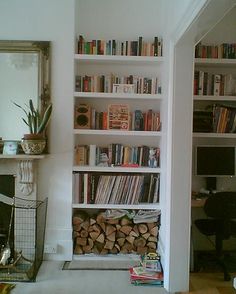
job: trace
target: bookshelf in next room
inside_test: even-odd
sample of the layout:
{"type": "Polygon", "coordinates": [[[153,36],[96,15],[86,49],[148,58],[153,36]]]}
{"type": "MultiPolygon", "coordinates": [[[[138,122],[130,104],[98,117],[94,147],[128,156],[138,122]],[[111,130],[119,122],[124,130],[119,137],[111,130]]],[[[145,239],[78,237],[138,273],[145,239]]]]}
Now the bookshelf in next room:
{"type": "MultiPolygon", "coordinates": [[[[197,174],[196,169],[197,148],[201,147],[234,146],[236,135],[236,69],[235,71],[236,60],[235,49],[236,47],[234,43],[229,44],[228,43],[213,45],[206,45],[200,44],[196,46],[195,59],[193,98],[193,182],[192,180],[193,190],[198,190],[202,187],[208,188],[208,179],[213,179],[206,176],[207,182],[204,177],[197,174]]],[[[221,176],[220,184],[228,181],[227,177],[221,176]]]]}
{"type": "Polygon", "coordinates": [[[235,68],[236,62],[236,57],[235,53],[236,43],[224,43],[214,46],[199,44],[196,47],[195,55],[194,88],[194,93],[193,133],[193,137],[225,138],[235,138],[236,128],[236,72],[235,68]]]}

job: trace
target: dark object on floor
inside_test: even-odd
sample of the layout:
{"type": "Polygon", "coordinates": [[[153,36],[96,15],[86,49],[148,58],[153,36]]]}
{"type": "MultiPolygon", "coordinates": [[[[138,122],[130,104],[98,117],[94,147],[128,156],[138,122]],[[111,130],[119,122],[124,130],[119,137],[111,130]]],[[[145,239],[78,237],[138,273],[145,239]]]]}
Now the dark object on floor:
{"type": "Polygon", "coordinates": [[[229,274],[228,270],[224,261],[223,250],[223,240],[227,240],[232,236],[236,236],[236,192],[220,192],[210,196],[206,201],[204,206],[204,210],[208,218],[204,219],[199,219],[195,221],[196,226],[203,235],[210,236],[215,236],[215,240],[216,258],[217,264],[222,268],[224,275],[224,280],[228,282],[231,278],[229,274]]]}
{"type": "Polygon", "coordinates": [[[10,293],[10,292],[15,286],[15,284],[5,283],[0,283],[0,294],[6,294],[10,293]]]}

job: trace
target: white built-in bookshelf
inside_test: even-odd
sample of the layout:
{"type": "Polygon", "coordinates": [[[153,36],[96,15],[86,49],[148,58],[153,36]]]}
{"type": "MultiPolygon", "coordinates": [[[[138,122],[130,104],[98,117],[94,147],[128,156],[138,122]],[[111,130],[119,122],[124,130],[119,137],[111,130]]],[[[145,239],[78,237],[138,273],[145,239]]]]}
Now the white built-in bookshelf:
{"type": "MultiPolygon", "coordinates": [[[[137,74],[145,68],[146,72],[151,69],[151,75],[157,71],[157,76],[161,81],[160,68],[164,61],[164,57],[160,56],[124,56],[110,55],[80,54],[74,54],[75,70],[75,78],[82,72],[86,77],[86,69],[92,75],[93,72],[106,72],[107,65],[109,71],[111,65],[115,73],[117,66],[119,73],[130,75],[129,70],[133,75],[137,74]],[[131,70],[133,66],[135,71],[131,70]]],[[[77,145],[84,145],[88,146],[91,144],[104,147],[104,140],[109,144],[122,144],[131,146],[147,145],[151,147],[155,147],[160,148],[162,133],[161,128],[157,131],[138,130],[94,129],[90,127],[86,128],[75,126],[74,131],[74,144],[75,150],[77,145]]],[[[161,105],[163,98],[160,88],[158,93],[144,93],[140,94],[134,93],[115,93],[74,91],[74,106],[77,107],[82,104],[89,105],[89,107],[97,107],[106,111],[109,104],[128,104],[133,115],[137,106],[141,111],[146,111],[149,109],[155,109],[160,115],[160,119],[162,119],[161,109],[161,105]]],[[[87,163],[80,165],[76,164],[76,150],[75,152],[74,164],[72,170],[74,174],[79,173],[108,173],[136,174],[140,173],[147,174],[161,174],[161,158],[158,167],[138,166],[133,167],[118,165],[103,166],[95,165],[92,166],[87,163]]],[[[99,208],[104,208],[111,207],[120,209],[121,206],[125,209],[139,209],[144,206],[147,209],[155,209],[160,205],[149,203],[140,203],[131,206],[124,203],[118,205],[112,204],[108,207],[104,202],[104,207],[99,204],[99,208]]],[[[98,208],[98,206],[90,203],[77,203],[74,200],[73,207],[80,208],[98,208]]],[[[77,188],[74,184],[74,193],[77,188]]],[[[90,156],[88,149],[88,157],[90,156]]]]}
{"type": "MultiPolygon", "coordinates": [[[[162,80],[161,74],[164,62],[164,56],[143,56],[80,54],[76,52],[74,56],[75,79],[74,98],[74,127],[73,131],[74,143],[74,157],[72,170],[73,178],[72,216],[81,211],[87,213],[110,210],[118,210],[137,211],[142,210],[161,211],[160,203],[162,186],[162,165],[161,150],[163,133],[162,129],[163,103],[163,90],[161,86],[162,80]],[[128,110],[127,128],[120,127],[116,128],[109,127],[110,117],[114,117],[112,105],[120,105],[128,110]],[[112,84],[131,84],[125,81],[131,77],[134,89],[126,93],[126,91],[114,92],[112,84]],[[97,85],[105,75],[105,84],[107,88],[97,91],[97,85]],[[88,125],[84,126],[79,119],[83,116],[89,120],[88,125]],[[102,157],[105,152],[108,158],[104,164],[102,157]],[[137,117],[137,112],[143,118],[139,121],[137,117]],[[102,114],[100,121],[96,117],[102,114]],[[153,149],[154,155],[149,157],[153,149]],[[111,79],[115,78],[115,82],[111,79]]],[[[75,261],[81,249],[80,245],[75,248],[75,261]]]]}

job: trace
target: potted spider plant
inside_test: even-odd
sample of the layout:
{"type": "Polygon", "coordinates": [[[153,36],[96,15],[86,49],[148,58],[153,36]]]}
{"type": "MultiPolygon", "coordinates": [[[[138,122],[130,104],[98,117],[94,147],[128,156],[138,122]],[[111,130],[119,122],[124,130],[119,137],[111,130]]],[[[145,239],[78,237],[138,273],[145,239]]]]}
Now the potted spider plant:
{"type": "Polygon", "coordinates": [[[29,129],[29,133],[23,135],[23,137],[21,143],[23,150],[26,154],[40,154],[44,151],[46,144],[45,130],[50,120],[52,111],[52,104],[50,103],[47,107],[43,113],[40,113],[38,109],[34,106],[32,99],[29,99],[29,103],[25,108],[18,104],[14,102],[13,102],[15,106],[19,107],[24,113],[26,118],[22,117],[23,122],[27,125],[29,129]]]}

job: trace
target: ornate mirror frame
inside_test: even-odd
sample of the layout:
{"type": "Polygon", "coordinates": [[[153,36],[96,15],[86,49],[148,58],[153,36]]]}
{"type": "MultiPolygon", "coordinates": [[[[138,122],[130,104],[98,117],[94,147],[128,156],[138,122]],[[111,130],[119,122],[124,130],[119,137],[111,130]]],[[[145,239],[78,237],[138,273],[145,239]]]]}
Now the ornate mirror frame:
{"type": "Polygon", "coordinates": [[[37,53],[39,58],[38,77],[38,89],[39,97],[38,106],[40,111],[44,111],[50,101],[50,41],[20,41],[0,40],[0,52],[11,53],[22,53],[26,52],[33,53],[37,53]]]}

